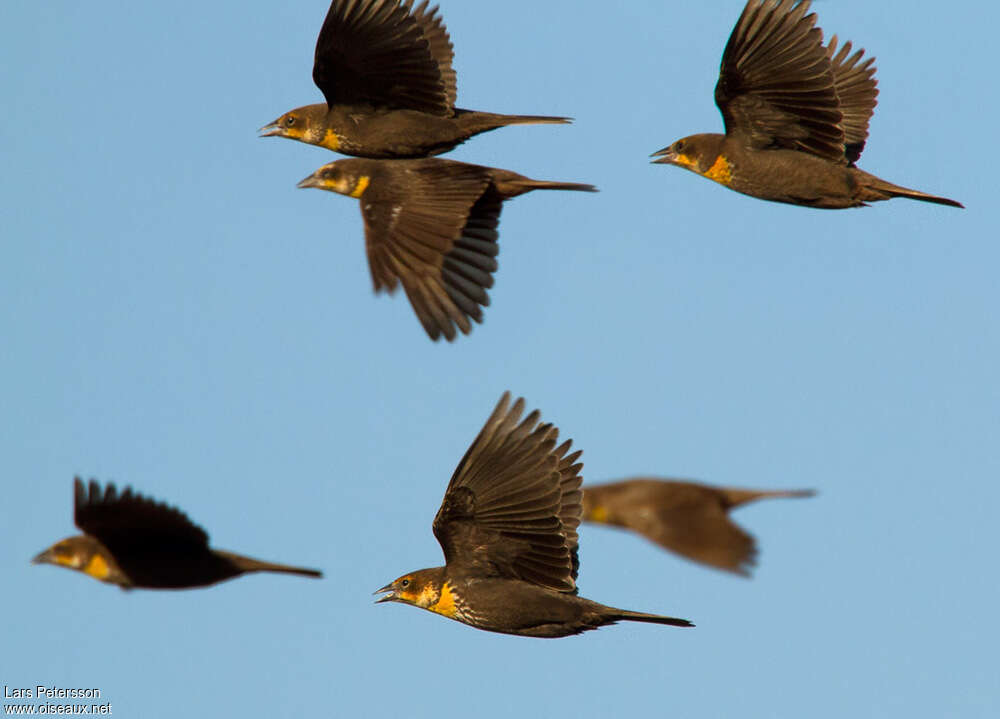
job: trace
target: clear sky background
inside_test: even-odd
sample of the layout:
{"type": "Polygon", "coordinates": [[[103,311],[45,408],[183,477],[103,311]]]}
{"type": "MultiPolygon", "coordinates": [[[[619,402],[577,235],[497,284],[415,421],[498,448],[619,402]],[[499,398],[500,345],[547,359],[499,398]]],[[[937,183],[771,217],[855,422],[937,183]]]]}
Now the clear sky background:
{"type": "Polygon", "coordinates": [[[485,323],[452,344],[429,342],[404,297],[373,296],[357,201],[294,185],[336,155],[304,144],[256,137],[255,130],[292,107],[321,100],[309,72],[327,1],[182,3],[6,1],[0,4],[0,148],[0,366],[3,600],[0,679],[7,687],[98,687],[119,717],[334,716],[531,716],[994,717],[999,710],[997,545],[1000,307],[997,177],[996,3],[817,2],[820,25],[876,55],[881,93],[861,167],[894,182],[963,201],[966,211],[902,200],[837,213],[772,204],[741,196],[680,169],[648,164],[648,155],[683,135],[722,129],[712,94],[721,52],[743,4],[636,0],[615,5],[564,1],[442,2],[455,50],[460,107],[503,112],[570,115],[574,125],[509,128],[474,138],[448,156],[542,178],[596,183],[601,194],[535,192],[504,205],[499,269],[485,323]],[[581,449],[589,483],[645,472],[748,487],[818,489],[817,499],[763,502],[735,514],[759,539],[762,563],[751,581],[694,566],[628,534],[587,526],[581,531],[581,594],[605,603],[692,619],[695,630],[626,624],[555,642],[487,634],[410,607],[373,605],[371,591],[407,571],[442,563],[430,525],[454,467],[505,389],[524,396],[581,449]],[[324,569],[324,581],[260,574],[194,592],[125,592],[74,573],[28,564],[33,554],[73,531],[71,483],[74,474],[119,482],[180,507],[207,529],[216,548],[324,569]]]}

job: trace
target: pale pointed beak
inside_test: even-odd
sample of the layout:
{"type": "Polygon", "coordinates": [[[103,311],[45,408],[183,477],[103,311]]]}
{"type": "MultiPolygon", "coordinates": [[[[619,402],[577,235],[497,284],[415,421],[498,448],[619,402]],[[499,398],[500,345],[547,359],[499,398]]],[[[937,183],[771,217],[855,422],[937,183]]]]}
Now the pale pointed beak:
{"type": "Polygon", "coordinates": [[[278,123],[277,120],[258,129],[259,137],[268,137],[282,134],[282,130],[278,123]]]}
{"type": "Polygon", "coordinates": [[[375,601],[375,603],[380,603],[392,601],[396,601],[397,599],[395,591],[391,583],[373,592],[373,595],[386,594],[375,601]]]}
{"type": "Polygon", "coordinates": [[[322,180],[314,174],[313,174],[300,181],[297,185],[298,188],[322,188],[322,180]]]}
{"type": "Polygon", "coordinates": [[[660,158],[653,160],[653,164],[675,164],[678,156],[670,147],[666,147],[652,154],[651,157],[660,158]]]}

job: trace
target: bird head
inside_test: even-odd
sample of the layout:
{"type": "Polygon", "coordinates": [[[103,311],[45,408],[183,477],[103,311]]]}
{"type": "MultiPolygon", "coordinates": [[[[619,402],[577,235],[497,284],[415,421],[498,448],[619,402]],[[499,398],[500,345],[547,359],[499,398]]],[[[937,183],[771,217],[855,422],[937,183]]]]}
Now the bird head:
{"type": "Polygon", "coordinates": [[[395,601],[428,609],[437,604],[440,598],[443,581],[443,568],[421,570],[404,575],[376,591],[375,594],[384,594],[375,603],[395,601]]]}
{"type": "Polygon", "coordinates": [[[371,179],[364,169],[367,165],[365,161],[351,158],[328,163],[298,183],[298,188],[317,188],[357,198],[361,197],[370,183],[371,179]]]}
{"type": "Polygon", "coordinates": [[[121,585],[122,574],[113,560],[104,548],[94,539],[86,535],[77,535],[59,541],[33,558],[32,562],[38,564],[47,563],[82,572],[96,579],[121,585]]]}
{"type": "Polygon", "coordinates": [[[261,137],[278,136],[296,140],[310,144],[322,146],[332,150],[338,150],[340,143],[339,138],[327,125],[324,120],[328,112],[328,106],[324,104],[313,104],[294,109],[285,113],[273,122],[262,127],[258,131],[261,137]]]}
{"type": "Polygon", "coordinates": [[[669,146],[653,154],[655,164],[671,164],[691,170],[699,174],[704,174],[711,166],[718,156],[721,142],[724,136],[715,134],[699,134],[679,139],[669,146]]]}

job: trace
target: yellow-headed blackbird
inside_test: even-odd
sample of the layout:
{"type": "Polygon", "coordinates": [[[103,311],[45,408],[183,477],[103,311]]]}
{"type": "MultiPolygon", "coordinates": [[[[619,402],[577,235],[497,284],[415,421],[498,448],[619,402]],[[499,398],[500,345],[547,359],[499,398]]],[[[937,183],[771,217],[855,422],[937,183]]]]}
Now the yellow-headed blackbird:
{"type": "Polygon", "coordinates": [[[360,199],[369,265],[376,293],[384,290],[390,293],[401,283],[420,321],[432,341],[443,335],[451,342],[457,335],[456,328],[467,335],[472,329],[470,319],[482,323],[482,307],[490,304],[486,289],[493,285],[492,273],[497,269],[499,217],[503,201],[536,189],[597,191],[592,185],[532,180],[510,171],[436,158],[405,160],[346,159],[327,164],[299,183],[299,187],[314,187],[360,199]]]}
{"type": "Polygon", "coordinates": [[[583,520],[589,522],[612,525],[632,530],[667,549],[691,560],[749,577],[750,569],[756,562],[757,551],[754,538],[730,520],[727,513],[733,508],[764,498],[791,497],[810,497],[816,493],[811,490],[757,490],[717,487],[686,481],[635,478],[606,484],[585,487],[583,498],[583,520]]]}
{"type": "Polygon", "coordinates": [[[414,0],[333,0],[319,35],[315,51],[313,78],[327,102],[309,105],[289,111],[261,130],[264,136],[281,136],[320,146],[349,155],[377,158],[425,157],[446,152],[475,134],[514,124],[567,123],[569,118],[496,114],[455,108],[456,76],[452,66],[453,48],[436,6],[427,10],[427,0],[414,7],[414,0]]]}
{"type": "Polygon", "coordinates": [[[321,577],[320,571],[266,562],[224,551],[209,549],[207,533],[179,510],[152,500],[127,488],[119,494],[113,484],[108,483],[103,492],[96,481],[90,480],[89,489],[77,477],[74,481],[74,522],[85,533],[64,539],[34,557],[33,562],[53,564],[82,572],[94,578],[123,588],[178,589],[206,586],[252,572],[275,572],[321,577]]]}
{"type": "Polygon", "coordinates": [[[512,405],[506,392],[455,470],[432,526],[445,555],[445,566],[408,573],[375,592],[384,595],[377,602],[393,601],[411,604],[480,629],[507,634],[551,638],[577,634],[623,620],[692,627],[686,620],[613,608],[577,596],[577,528],[581,520],[580,451],[568,454],[571,440],[558,445],[558,430],[550,424],[539,424],[540,415],[537,409],[521,420],[525,400],[519,399],[512,405]]]}
{"type": "Polygon", "coordinates": [[[873,57],[861,62],[863,49],[851,54],[851,43],[845,43],[838,52],[836,35],[825,48],[821,30],[814,26],[816,14],[807,14],[810,0],[749,0],[725,48],[714,96],[724,120],[726,134],[699,134],[684,138],[655,153],[655,162],[680,166],[737,191],[761,199],[826,209],[848,208],[899,196],[962,208],[959,202],[891,184],[854,166],[864,146],[877,95],[873,57]]]}

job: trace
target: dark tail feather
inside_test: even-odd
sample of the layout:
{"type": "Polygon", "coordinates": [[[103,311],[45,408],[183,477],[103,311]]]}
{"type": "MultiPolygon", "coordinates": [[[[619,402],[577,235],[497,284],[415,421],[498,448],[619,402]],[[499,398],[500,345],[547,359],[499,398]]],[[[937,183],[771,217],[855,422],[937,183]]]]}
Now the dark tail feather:
{"type": "Polygon", "coordinates": [[[590,192],[598,192],[598,190],[594,185],[582,183],[563,182],[555,181],[544,181],[526,179],[517,183],[524,188],[522,191],[526,191],[538,189],[561,190],[566,190],[590,192]]]}
{"type": "Polygon", "coordinates": [[[901,189],[893,192],[892,196],[897,197],[901,197],[964,209],[964,205],[956,201],[946,198],[908,189],[901,189]]]}
{"type": "Polygon", "coordinates": [[[721,490],[725,495],[727,503],[732,507],[736,507],[756,500],[768,498],[806,498],[816,496],[816,490],[755,490],[732,488],[726,488],[721,490]]]}
{"type": "Polygon", "coordinates": [[[511,115],[456,109],[455,115],[460,124],[470,135],[488,131],[511,125],[536,124],[566,124],[571,122],[571,118],[550,116],[522,115],[511,115]]]}
{"type": "Polygon", "coordinates": [[[897,197],[905,198],[960,208],[964,208],[963,204],[950,199],[925,193],[890,183],[875,176],[855,168],[853,171],[862,177],[860,199],[865,202],[879,201],[897,197]]]}
{"type": "Polygon", "coordinates": [[[267,572],[292,574],[317,578],[322,577],[322,572],[317,570],[267,562],[223,551],[216,550],[215,553],[224,557],[234,564],[244,572],[267,572]]]}
{"type": "Polygon", "coordinates": [[[498,115],[502,120],[504,125],[537,124],[568,124],[572,122],[572,118],[567,117],[549,116],[525,115],[498,115]]]}
{"type": "Polygon", "coordinates": [[[680,627],[694,627],[695,625],[688,620],[646,613],[636,612],[625,610],[615,610],[614,621],[632,621],[668,625],[680,627]]]}

